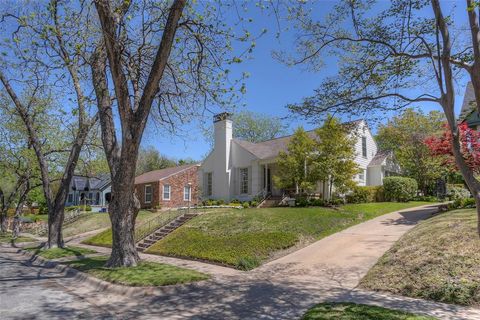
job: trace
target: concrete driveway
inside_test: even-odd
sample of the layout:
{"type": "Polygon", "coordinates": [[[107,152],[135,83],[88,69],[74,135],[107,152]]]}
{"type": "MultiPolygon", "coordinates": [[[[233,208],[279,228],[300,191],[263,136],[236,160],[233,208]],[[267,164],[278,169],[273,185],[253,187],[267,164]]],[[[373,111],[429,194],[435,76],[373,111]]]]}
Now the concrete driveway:
{"type": "MultiPolygon", "coordinates": [[[[69,318],[165,319],[297,319],[311,306],[322,301],[350,301],[377,305],[435,316],[441,319],[480,319],[480,311],[476,309],[361,291],[354,288],[359,280],[385,251],[405,232],[411,228],[420,220],[429,217],[437,208],[426,207],[421,209],[412,209],[385,215],[345,230],[249,272],[225,272],[211,280],[196,285],[172,287],[162,295],[129,297],[122,295],[110,295],[96,291],[86,284],[66,277],[54,270],[22,266],[19,256],[0,248],[0,306],[3,319],[24,319],[21,312],[33,319],[51,319],[58,315],[70,314],[69,318]],[[44,297],[45,293],[56,293],[57,299],[44,297]],[[14,311],[9,305],[16,301],[19,306],[14,311]],[[70,302],[67,307],[62,304],[63,300],[70,302]],[[33,288],[32,294],[26,292],[33,288]]],[[[189,267],[195,267],[194,262],[189,262],[189,267]]],[[[198,264],[205,271],[205,264],[198,264]]],[[[178,263],[170,258],[170,263],[178,263]]],[[[218,270],[216,265],[211,271],[218,270]]]]}

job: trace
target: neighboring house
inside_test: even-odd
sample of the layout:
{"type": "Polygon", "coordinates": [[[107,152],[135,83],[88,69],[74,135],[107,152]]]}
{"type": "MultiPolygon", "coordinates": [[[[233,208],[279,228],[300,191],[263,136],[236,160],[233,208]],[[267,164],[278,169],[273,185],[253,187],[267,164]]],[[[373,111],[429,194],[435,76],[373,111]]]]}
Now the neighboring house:
{"type": "MultiPolygon", "coordinates": [[[[282,137],[258,143],[253,143],[232,138],[232,132],[233,124],[227,112],[214,116],[214,148],[199,168],[199,182],[202,187],[202,197],[206,198],[230,200],[237,199],[242,201],[249,200],[258,195],[270,194],[277,197],[284,195],[284,190],[275,186],[272,179],[277,170],[276,159],[280,151],[286,151],[291,136],[282,137]]],[[[355,145],[356,155],[355,160],[361,171],[355,178],[358,185],[367,186],[381,185],[385,176],[399,172],[399,168],[393,163],[392,153],[379,153],[370,129],[364,119],[348,123],[351,127],[352,133],[358,137],[355,145]]],[[[316,192],[325,196],[329,196],[323,191],[328,189],[319,181],[316,192]]],[[[315,137],[314,131],[306,131],[311,137],[315,137]]]]}
{"type": "Polygon", "coordinates": [[[466,88],[463,102],[459,118],[461,122],[466,121],[469,127],[475,129],[480,130],[480,115],[476,106],[475,97],[472,83],[469,82],[466,88]]]}
{"type": "Polygon", "coordinates": [[[147,172],[135,178],[135,191],[143,209],[150,208],[158,208],[186,207],[198,204],[198,170],[199,164],[188,164],[185,165],[147,172]]]}
{"type": "Polygon", "coordinates": [[[110,199],[111,187],[111,182],[109,174],[105,174],[94,177],[90,177],[77,175],[73,176],[70,186],[66,202],[66,206],[86,205],[104,207],[108,205],[108,200],[110,199]]]}

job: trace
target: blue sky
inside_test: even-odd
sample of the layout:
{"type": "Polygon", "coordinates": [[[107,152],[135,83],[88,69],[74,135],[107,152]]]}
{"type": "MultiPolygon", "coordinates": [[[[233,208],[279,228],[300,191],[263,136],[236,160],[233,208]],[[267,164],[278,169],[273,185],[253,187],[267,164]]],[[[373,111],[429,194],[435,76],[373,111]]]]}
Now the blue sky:
{"type": "MultiPolygon", "coordinates": [[[[276,23],[273,17],[265,15],[255,9],[252,3],[248,16],[254,19],[251,30],[260,30],[267,27],[268,33],[256,42],[257,46],[254,51],[252,58],[235,67],[232,71],[240,75],[245,70],[252,76],[246,81],[247,91],[242,100],[246,105],[245,109],[275,116],[288,116],[285,106],[289,103],[299,102],[303,97],[311,95],[314,90],[325,76],[335,74],[336,70],[335,64],[326,67],[318,73],[308,72],[297,67],[289,67],[272,58],[272,50],[289,50],[292,45],[292,40],[295,35],[294,31],[284,32],[278,40],[275,36],[276,30],[276,23]]],[[[151,128],[148,129],[142,142],[143,146],[153,146],[166,156],[177,158],[191,158],[200,160],[210,151],[210,146],[202,134],[199,123],[192,123],[181,128],[184,133],[179,137],[168,135],[151,128]]],[[[466,24],[465,5],[464,1],[452,2],[443,2],[444,11],[451,10],[457,27],[466,24]]],[[[288,120],[291,130],[301,125],[308,129],[316,126],[301,119],[288,120]]],[[[317,5],[320,13],[326,12],[332,8],[334,1],[318,1],[317,5]]],[[[465,80],[459,84],[459,92],[456,98],[457,112],[462,101],[465,80]]],[[[436,109],[440,110],[438,106],[422,104],[422,110],[436,109]]],[[[330,56],[324,59],[332,59],[330,56]]]]}

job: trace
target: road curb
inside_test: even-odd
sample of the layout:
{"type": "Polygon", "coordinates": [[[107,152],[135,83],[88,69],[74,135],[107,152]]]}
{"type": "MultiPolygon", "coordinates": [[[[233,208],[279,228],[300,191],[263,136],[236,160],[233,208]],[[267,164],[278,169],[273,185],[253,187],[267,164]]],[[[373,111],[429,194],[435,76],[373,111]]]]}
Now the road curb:
{"type": "Polygon", "coordinates": [[[115,284],[96,278],[76,269],[70,267],[55,261],[49,260],[22,249],[16,248],[17,249],[16,253],[28,258],[26,264],[30,266],[37,266],[54,269],[59,272],[63,273],[67,276],[71,277],[78,281],[86,283],[96,291],[106,291],[110,293],[123,296],[127,296],[133,298],[154,295],[159,295],[176,294],[186,290],[202,289],[206,283],[212,280],[205,280],[187,284],[170,285],[155,287],[137,287],[115,284]]]}

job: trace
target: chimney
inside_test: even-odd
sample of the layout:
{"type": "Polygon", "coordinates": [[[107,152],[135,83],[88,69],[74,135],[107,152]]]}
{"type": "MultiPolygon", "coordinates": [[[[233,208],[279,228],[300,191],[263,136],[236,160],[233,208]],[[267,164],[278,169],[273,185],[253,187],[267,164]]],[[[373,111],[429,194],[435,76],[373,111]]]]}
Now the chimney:
{"type": "Polygon", "coordinates": [[[224,112],[214,116],[214,157],[213,192],[214,198],[228,200],[230,199],[230,182],[231,178],[230,175],[231,171],[230,164],[231,156],[230,158],[232,134],[232,125],[231,114],[224,112]]]}
{"type": "Polygon", "coordinates": [[[232,122],[230,113],[224,112],[214,116],[214,148],[217,155],[222,154],[222,159],[228,159],[232,137],[232,122]]]}

